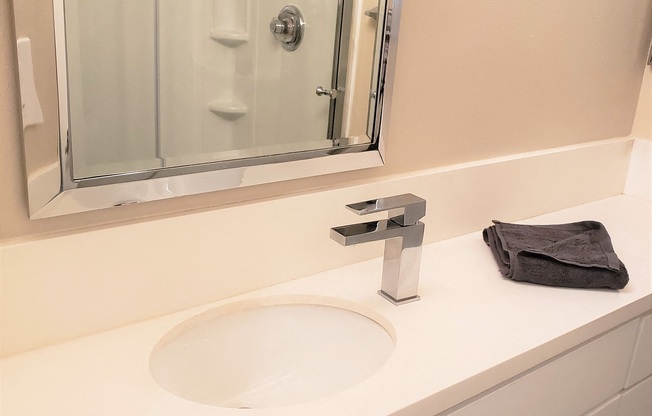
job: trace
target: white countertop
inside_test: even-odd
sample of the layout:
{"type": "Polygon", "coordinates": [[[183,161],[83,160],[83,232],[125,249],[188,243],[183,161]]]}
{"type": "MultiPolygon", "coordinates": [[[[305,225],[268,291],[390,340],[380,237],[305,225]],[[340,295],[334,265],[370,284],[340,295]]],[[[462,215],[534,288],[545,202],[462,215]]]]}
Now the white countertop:
{"type": "Polygon", "coordinates": [[[10,357],[2,360],[0,410],[1,416],[174,415],[386,415],[390,414],[431,415],[444,410],[629,320],[652,309],[652,205],[647,200],[626,196],[619,196],[530,219],[526,223],[560,223],[591,219],[602,222],[610,233],[616,252],[629,270],[631,282],[621,291],[555,288],[513,282],[502,277],[480,232],[424,246],[420,286],[421,301],[397,307],[378,296],[382,263],[380,258],[311,276],[157,319],[10,357]],[[323,399],[288,407],[246,410],[224,409],[193,403],[166,392],[151,378],[148,367],[149,355],[153,347],[166,332],[187,318],[209,309],[238,300],[292,294],[331,297],[355,302],[382,315],[397,334],[395,351],[383,367],[363,383],[323,399]]]}

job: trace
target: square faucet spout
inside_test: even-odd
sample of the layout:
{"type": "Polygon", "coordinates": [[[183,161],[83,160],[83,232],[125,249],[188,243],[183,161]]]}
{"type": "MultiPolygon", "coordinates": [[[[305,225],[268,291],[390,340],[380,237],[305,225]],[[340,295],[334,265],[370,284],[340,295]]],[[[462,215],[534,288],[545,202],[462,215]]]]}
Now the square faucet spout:
{"type": "Polygon", "coordinates": [[[415,301],[420,299],[417,293],[421,258],[421,250],[425,226],[420,220],[426,214],[426,201],[411,194],[405,194],[396,196],[371,200],[348,205],[345,207],[359,215],[365,215],[376,212],[389,211],[389,219],[360,223],[331,228],[330,235],[333,240],[344,246],[373,241],[385,240],[385,246],[381,287],[379,294],[397,305],[415,301]]]}

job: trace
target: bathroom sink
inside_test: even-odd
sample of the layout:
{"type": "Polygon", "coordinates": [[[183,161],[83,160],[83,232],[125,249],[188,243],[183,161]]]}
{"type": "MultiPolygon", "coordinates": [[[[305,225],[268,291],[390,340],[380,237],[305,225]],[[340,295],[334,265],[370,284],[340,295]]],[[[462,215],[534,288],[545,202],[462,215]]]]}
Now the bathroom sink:
{"type": "Polygon", "coordinates": [[[380,324],[383,318],[352,304],[320,300],[316,302],[298,298],[290,300],[284,298],[280,301],[250,302],[229,305],[206,312],[190,319],[173,329],[160,340],[150,356],[150,372],[159,385],[173,394],[198,403],[229,408],[265,408],[296,404],[325,397],[360,383],[377,371],[389,359],[394,347],[393,331],[387,323],[380,324]]]}

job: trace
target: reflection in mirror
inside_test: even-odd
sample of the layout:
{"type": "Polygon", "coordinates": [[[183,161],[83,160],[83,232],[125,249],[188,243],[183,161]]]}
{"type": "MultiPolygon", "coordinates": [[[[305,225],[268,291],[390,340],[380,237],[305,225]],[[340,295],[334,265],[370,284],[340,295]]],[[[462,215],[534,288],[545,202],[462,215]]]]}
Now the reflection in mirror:
{"type": "Polygon", "coordinates": [[[37,192],[30,187],[30,213],[32,217],[50,216],[136,202],[381,165],[380,142],[383,110],[387,108],[388,62],[392,56],[400,2],[389,0],[341,0],[337,1],[297,0],[291,5],[271,0],[54,0],[61,151],[58,188],[44,198],[42,185],[37,192]]]}

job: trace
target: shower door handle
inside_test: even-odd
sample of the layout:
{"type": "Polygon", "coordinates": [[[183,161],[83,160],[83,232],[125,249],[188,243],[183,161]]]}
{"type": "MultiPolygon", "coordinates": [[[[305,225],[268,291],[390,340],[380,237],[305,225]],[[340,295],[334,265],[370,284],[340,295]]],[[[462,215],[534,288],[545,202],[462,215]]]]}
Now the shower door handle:
{"type": "Polygon", "coordinates": [[[336,99],[339,93],[340,92],[336,89],[324,89],[322,86],[318,86],[316,90],[316,95],[319,96],[328,96],[332,99],[336,99]]]}

